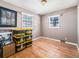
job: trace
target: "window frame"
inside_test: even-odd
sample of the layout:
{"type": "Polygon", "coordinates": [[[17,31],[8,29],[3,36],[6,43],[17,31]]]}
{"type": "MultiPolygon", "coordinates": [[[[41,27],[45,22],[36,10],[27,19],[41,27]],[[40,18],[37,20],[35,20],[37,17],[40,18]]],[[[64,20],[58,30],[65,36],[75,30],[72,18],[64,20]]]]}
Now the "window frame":
{"type": "Polygon", "coordinates": [[[60,15],[53,15],[51,16],[48,17],[49,28],[60,28],[60,15]],[[50,24],[50,18],[52,17],[58,17],[59,18],[58,22],[59,22],[58,26],[54,27],[55,26],[50,26],[53,24],[50,24]]]}
{"type": "MultiPolygon", "coordinates": [[[[33,15],[26,13],[22,12],[22,24],[22,28],[33,28],[31,27],[23,27],[24,26],[23,21],[23,16],[26,15],[27,17],[31,17],[32,19],[31,20],[33,21],[33,15]]],[[[32,25],[31,24],[31,26],[32,26],[32,25]]]]}

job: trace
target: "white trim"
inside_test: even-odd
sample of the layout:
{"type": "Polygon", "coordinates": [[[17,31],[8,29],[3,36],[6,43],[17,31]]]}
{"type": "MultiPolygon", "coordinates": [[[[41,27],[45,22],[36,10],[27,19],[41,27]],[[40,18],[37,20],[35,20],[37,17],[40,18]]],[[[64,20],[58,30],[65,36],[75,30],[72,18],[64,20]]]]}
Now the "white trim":
{"type": "Polygon", "coordinates": [[[79,53],[79,49],[78,47],[78,51],[79,53]]]}
{"type": "MultiPolygon", "coordinates": [[[[65,43],[73,45],[77,47],[78,50],[78,44],[70,42],[68,42],[66,41],[65,43]]],[[[52,40],[61,42],[61,40],[49,38],[47,37],[42,37],[40,38],[44,38],[52,40]]]]}
{"type": "MultiPolygon", "coordinates": [[[[41,38],[46,39],[48,39],[56,41],[61,42],[60,40],[51,38],[45,37],[38,37],[34,39],[33,40],[33,41],[41,38]]],[[[78,53],[79,51],[79,49],[78,44],[70,42],[65,42],[65,43],[73,45],[77,47],[78,53]]]]}
{"type": "MultiPolygon", "coordinates": [[[[21,15],[22,13],[22,18],[21,22],[22,28],[26,28],[25,23],[25,22],[22,21],[26,19],[23,18],[24,15],[28,17],[31,17],[32,19],[30,20],[34,20],[33,19],[33,15],[22,12],[21,15]]],[[[31,27],[30,27],[28,28],[33,28],[31,27]]]]}
{"type": "Polygon", "coordinates": [[[34,38],[33,41],[36,40],[40,39],[41,38],[43,37],[36,37],[38,38],[34,38]]]}
{"type": "MultiPolygon", "coordinates": [[[[41,38],[48,39],[61,42],[61,40],[51,38],[45,37],[39,37],[41,38]]],[[[68,42],[66,41],[65,43],[73,45],[77,47],[78,49],[78,45],[76,43],[68,42]]]]}
{"type": "Polygon", "coordinates": [[[25,12],[21,12],[22,15],[33,16],[33,15],[25,12]]]}
{"type": "Polygon", "coordinates": [[[60,40],[50,38],[46,37],[42,37],[40,38],[48,39],[56,41],[59,41],[60,43],[60,40]]]}
{"type": "Polygon", "coordinates": [[[77,47],[78,49],[78,45],[75,43],[69,42],[65,42],[65,43],[73,45],[77,47]]]}

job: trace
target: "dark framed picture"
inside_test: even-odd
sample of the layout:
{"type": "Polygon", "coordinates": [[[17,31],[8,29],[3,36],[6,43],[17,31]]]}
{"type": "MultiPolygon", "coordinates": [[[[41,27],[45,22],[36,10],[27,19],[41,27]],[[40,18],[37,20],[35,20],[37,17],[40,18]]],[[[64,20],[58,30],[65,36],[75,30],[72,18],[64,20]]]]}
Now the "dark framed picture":
{"type": "Polygon", "coordinates": [[[0,27],[17,27],[17,12],[13,10],[8,9],[3,7],[0,7],[0,27]]]}

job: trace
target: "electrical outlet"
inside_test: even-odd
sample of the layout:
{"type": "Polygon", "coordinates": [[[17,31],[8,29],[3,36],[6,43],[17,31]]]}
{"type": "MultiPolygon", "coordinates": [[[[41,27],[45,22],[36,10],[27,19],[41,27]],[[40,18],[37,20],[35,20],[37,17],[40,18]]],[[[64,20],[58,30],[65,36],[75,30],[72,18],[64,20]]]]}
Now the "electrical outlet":
{"type": "Polygon", "coordinates": [[[67,37],[65,37],[65,41],[67,41],[67,37]]]}

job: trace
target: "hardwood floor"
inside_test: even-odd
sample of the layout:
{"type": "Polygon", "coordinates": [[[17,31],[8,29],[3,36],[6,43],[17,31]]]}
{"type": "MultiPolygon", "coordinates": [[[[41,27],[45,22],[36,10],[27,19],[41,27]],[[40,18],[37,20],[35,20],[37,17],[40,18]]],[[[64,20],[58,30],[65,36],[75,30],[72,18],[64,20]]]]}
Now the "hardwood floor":
{"type": "Polygon", "coordinates": [[[33,40],[33,44],[32,47],[27,48],[22,51],[15,54],[9,57],[10,58],[79,58],[79,53],[77,51],[76,47],[72,45],[67,44],[65,43],[52,40],[42,38],[34,41],[33,40]]]}

